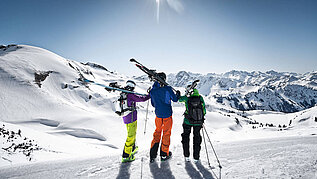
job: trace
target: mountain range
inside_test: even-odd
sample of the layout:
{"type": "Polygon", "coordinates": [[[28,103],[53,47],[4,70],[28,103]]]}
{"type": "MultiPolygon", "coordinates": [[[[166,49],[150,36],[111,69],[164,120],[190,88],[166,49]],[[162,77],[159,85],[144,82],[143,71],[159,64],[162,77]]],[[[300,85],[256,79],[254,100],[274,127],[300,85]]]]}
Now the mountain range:
{"type": "Polygon", "coordinates": [[[185,87],[187,84],[196,79],[201,80],[197,87],[201,93],[216,101],[215,102],[243,111],[256,110],[275,111],[289,113],[295,112],[310,108],[316,105],[317,101],[317,72],[310,72],[302,74],[287,72],[279,72],[273,71],[261,72],[257,71],[251,72],[233,70],[227,73],[219,74],[210,73],[205,75],[183,71],[181,71],[176,74],[168,74],[168,83],[173,86],[181,87],[185,87]]]}

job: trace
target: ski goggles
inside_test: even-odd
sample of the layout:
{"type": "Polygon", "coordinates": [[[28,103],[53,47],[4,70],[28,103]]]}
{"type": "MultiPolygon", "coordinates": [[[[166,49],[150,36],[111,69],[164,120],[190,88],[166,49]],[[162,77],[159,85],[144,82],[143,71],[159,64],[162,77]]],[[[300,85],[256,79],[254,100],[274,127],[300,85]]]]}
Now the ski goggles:
{"type": "Polygon", "coordinates": [[[135,88],[136,84],[132,81],[127,81],[126,84],[127,87],[135,88]]]}

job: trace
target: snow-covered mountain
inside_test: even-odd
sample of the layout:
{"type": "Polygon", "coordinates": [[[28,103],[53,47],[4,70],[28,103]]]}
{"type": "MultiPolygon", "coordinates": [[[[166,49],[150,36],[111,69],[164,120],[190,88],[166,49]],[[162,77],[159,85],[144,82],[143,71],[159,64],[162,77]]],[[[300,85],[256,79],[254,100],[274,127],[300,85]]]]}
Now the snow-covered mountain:
{"type": "Polygon", "coordinates": [[[198,89],[205,95],[216,100],[216,102],[227,105],[239,110],[263,110],[284,112],[288,113],[295,112],[310,108],[317,104],[317,71],[303,74],[269,71],[264,73],[259,72],[232,71],[222,74],[216,74],[210,73],[206,75],[190,73],[190,72],[181,71],[178,73],[169,75],[168,81],[172,86],[185,87],[187,83],[196,79],[200,79],[200,83],[198,85],[198,89]]]}
{"type": "MultiPolygon", "coordinates": [[[[123,144],[124,139],[119,135],[120,131],[124,133],[125,128],[122,124],[122,119],[114,113],[115,107],[114,101],[118,99],[118,94],[114,92],[109,93],[101,87],[81,82],[83,77],[101,83],[108,84],[111,82],[118,82],[119,85],[124,85],[129,78],[124,75],[114,73],[107,70],[106,68],[94,63],[81,63],[64,58],[44,49],[25,45],[10,45],[6,46],[0,46],[0,110],[1,134],[22,131],[17,137],[23,139],[23,138],[36,139],[39,148],[46,149],[40,151],[57,151],[61,153],[68,153],[72,155],[91,155],[92,153],[119,152],[118,148],[123,144]],[[87,145],[87,141],[94,144],[96,145],[87,145]]],[[[12,147],[11,143],[5,141],[12,140],[10,136],[1,135],[1,141],[4,146],[1,150],[1,154],[5,154],[3,148],[12,147]]],[[[144,93],[148,86],[139,81],[136,91],[144,93]]],[[[1,157],[9,159],[3,162],[14,161],[10,155],[1,157]]],[[[49,156],[57,153],[49,152],[44,156],[49,156]]],[[[41,160],[37,156],[32,160],[41,160]]],[[[21,139],[18,144],[24,143],[21,139]]],[[[145,109],[140,109],[141,114],[145,109]]]]}
{"type": "MultiPolygon", "coordinates": [[[[115,156],[120,157],[126,137],[126,127],[123,123],[121,118],[114,113],[115,107],[114,101],[118,100],[119,92],[107,92],[103,87],[82,82],[83,77],[106,85],[112,82],[116,82],[123,87],[128,79],[132,79],[137,83],[136,92],[145,93],[152,84],[147,77],[130,77],[109,71],[109,68],[92,62],[82,63],[67,59],[42,48],[24,45],[0,46],[0,167],[19,163],[52,160],[78,157],[115,156]]],[[[248,139],[305,135],[316,135],[317,121],[317,107],[307,108],[314,103],[312,99],[316,100],[316,73],[308,73],[303,75],[271,72],[264,73],[256,72],[250,73],[233,71],[222,75],[211,74],[203,75],[184,72],[168,75],[169,83],[184,94],[184,87],[187,82],[193,79],[201,79],[198,87],[204,96],[207,109],[205,126],[213,142],[238,141],[248,139]],[[269,104],[275,111],[284,111],[270,103],[270,94],[262,93],[261,88],[273,93],[277,92],[280,98],[271,95],[273,101],[285,100],[294,102],[295,109],[301,111],[287,114],[279,112],[272,112],[269,106],[266,111],[259,110],[241,111],[235,106],[231,96],[235,97],[238,104],[241,103],[245,109],[260,109],[258,108],[247,108],[248,104],[243,102],[244,97],[248,95],[249,105],[262,100],[263,105],[269,104]]],[[[142,154],[147,153],[155,126],[154,120],[155,116],[153,107],[144,102],[138,104],[138,123],[137,142],[142,154]]],[[[181,151],[181,138],[183,118],[185,107],[183,103],[173,103],[173,125],[170,148],[175,151],[181,151]]],[[[181,153],[176,153],[175,157],[181,157],[181,153]]]]}

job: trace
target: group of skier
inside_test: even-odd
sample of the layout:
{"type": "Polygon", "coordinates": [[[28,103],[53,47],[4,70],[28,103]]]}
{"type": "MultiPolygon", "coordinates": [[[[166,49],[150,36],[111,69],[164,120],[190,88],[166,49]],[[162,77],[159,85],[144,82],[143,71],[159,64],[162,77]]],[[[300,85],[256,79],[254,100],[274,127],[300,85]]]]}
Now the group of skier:
{"type": "MultiPolygon", "coordinates": [[[[135,143],[136,139],[137,123],[137,117],[136,102],[143,102],[150,99],[152,105],[155,109],[156,118],[155,119],[155,124],[156,128],[153,134],[150,151],[150,163],[154,162],[158,153],[158,149],[160,149],[160,158],[162,162],[172,157],[172,153],[169,149],[171,132],[173,122],[171,101],[176,102],[184,102],[186,107],[184,117],[182,138],[183,154],[186,161],[190,161],[190,154],[189,145],[191,129],[193,127],[193,153],[194,163],[199,161],[202,138],[200,134],[204,120],[204,117],[206,113],[205,104],[202,96],[200,96],[198,90],[192,85],[187,85],[186,94],[182,96],[179,90],[176,91],[166,83],[166,77],[165,73],[156,73],[156,78],[160,80],[154,80],[154,84],[147,95],[143,96],[133,93],[127,93],[126,101],[131,110],[128,114],[123,116],[123,120],[127,128],[127,138],[124,147],[122,157],[122,162],[130,162],[135,160],[134,154],[139,150],[135,143]]],[[[133,92],[136,85],[132,80],[127,81],[125,89],[133,92]]]]}

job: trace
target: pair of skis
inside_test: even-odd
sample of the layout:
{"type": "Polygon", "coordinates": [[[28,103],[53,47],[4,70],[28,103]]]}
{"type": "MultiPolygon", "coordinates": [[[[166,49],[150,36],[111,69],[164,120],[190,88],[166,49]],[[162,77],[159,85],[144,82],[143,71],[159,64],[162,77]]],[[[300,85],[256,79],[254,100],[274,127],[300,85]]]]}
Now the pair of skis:
{"type": "Polygon", "coordinates": [[[130,93],[143,96],[148,96],[145,94],[143,94],[131,91],[128,90],[115,87],[108,86],[100,83],[98,83],[94,81],[86,79],[82,80],[87,83],[89,83],[101,86],[107,89],[108,90],[113,90],[122,92],[126,93],[130,93]]]}
{"type": "MultiPolygon", "coordinates": [[[[130,58],[130,62],[134,63],[139,69],[148,75],[151,80],[160,82],[162,84],[169,86],[169,84],[160,77],[156,71],[157,70],[151,70],[146,67],[136,60],[132,58],[131,60],[130,58]]],[[[84,78],[83,82],[90,83],[101,86],[109,90],[121,91],[122,92],[135,94],[143,96],[146,96],[146,94],[143,94],[135,92],[120,88],[98,83],[94,81],[90,80],[84,78]]],[[[199,81],[200,80],[195,80],[191,85],[187,87],[185,92],[187,96],[188,95],[189,95],[192,90],[196,87],[199,81]]],[[[176,91],[172,86],[172,88],[176,93],[176,91]]]]}
{"type": "Polygon", "coordinates": [[[190,96],[192,92],[193,89],[197,87],[196,86],[199,84],[197,83],[201,80],[194,80],[196,81],[192,82],[192,84],[186,87],[185,91],[185,95],[188,96],[190,96]]]}
{"type": "MultiPolygon", "coordinates": [[[[131,60],[130,58],[130,62],[136,63],[134,64],[141,70],[146,73],[149,77],[151,79],[155,81],[155,80],[161,83],[162,84],[169,86],[169,84],[162,79],[160,77],[155,71],[156,70],[151,70],[147,68],[136,60],[132,58],[131,60]]],[[[194,88],[196,88],[197,85],[200,80],[195,80],[193,83],[186,88],[185,94],[188,95],[191,93],[194,88]]],[[[176,91],[173,87],[172,89],[176,92],[176,91]]]]}
{"type": "MultiPolygon", "coordinates": [[[[167,85],[165,86],[170,85],[164,81],[155,71],[157,70],[151,70],[146,67],[140,63],[136,60],[132,58],[131,60],[130,58],[130,62],[135,63],[136,66],[141,70],[148,75],[151,80],[160,82],[162,84],[167,85]]],[[[130,93],[139,95],[143,96],[147,96],[144,94],[142,94],[131,91],[116,87],[110,86],[103,84],[98,83],[94,81],[90,80],[84,78],[82,82],[89,83],[101,86],[105,88],[110,91],[112,90],[116,91],[120,91],[126,93],[130,93]]],[[[175,91],[176,91],[173,87],[172,89],[175,91]]]]}
{"type": "MultiPolygon", "coordinates": [[[[159,73],[154,72],[157,70],[151,70],[146,67],[140,63],[136,60],[132,58],[131,60],[130,58],[130,62],[134,63],[139,69],[148,75],[151,80],[160,82],[160,83],[165,85],[168,86],[169,86],[169,84],[161,78],[158,74],[159,73]]],[[[172,86],[172,88],[176,93],[176,91],[172,86]]]]}

